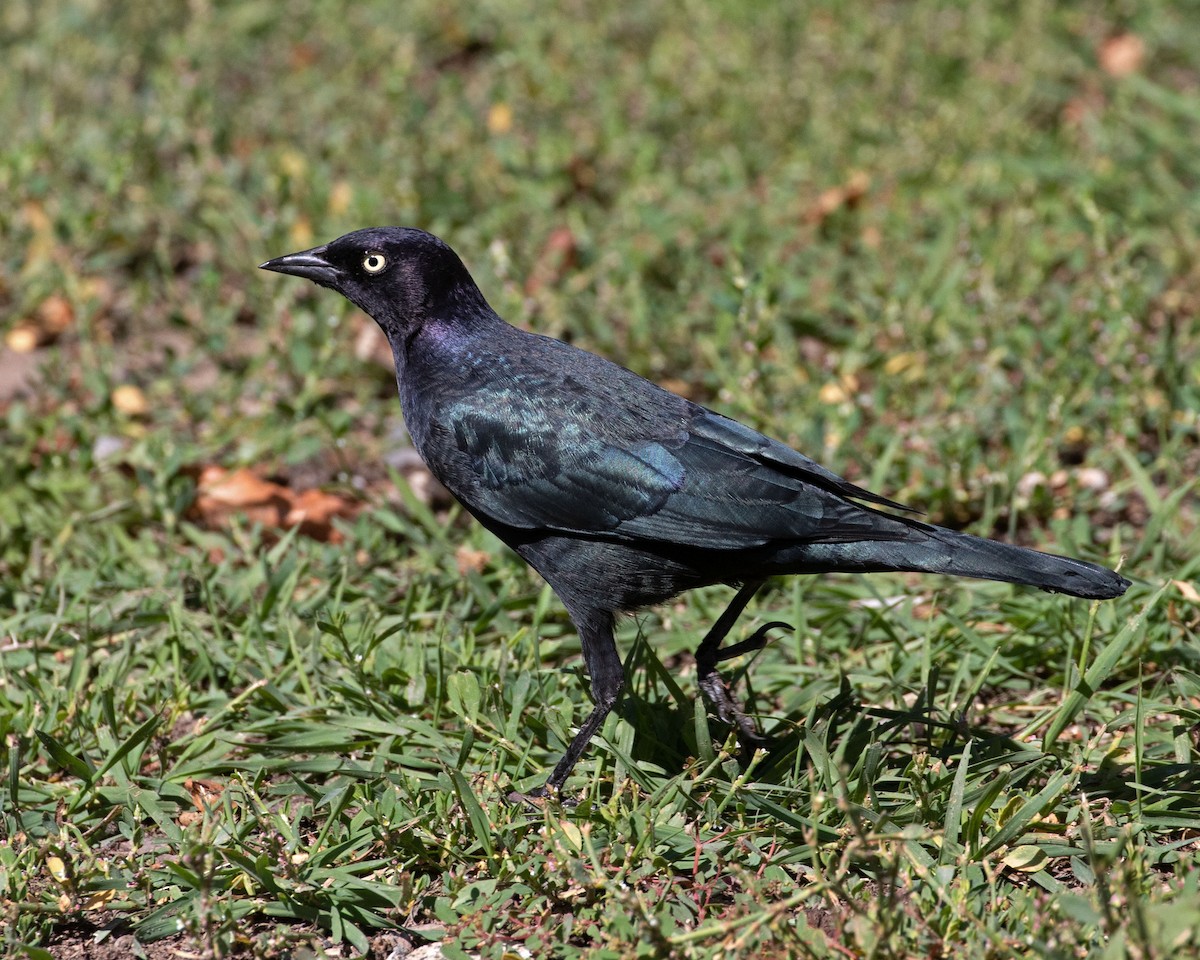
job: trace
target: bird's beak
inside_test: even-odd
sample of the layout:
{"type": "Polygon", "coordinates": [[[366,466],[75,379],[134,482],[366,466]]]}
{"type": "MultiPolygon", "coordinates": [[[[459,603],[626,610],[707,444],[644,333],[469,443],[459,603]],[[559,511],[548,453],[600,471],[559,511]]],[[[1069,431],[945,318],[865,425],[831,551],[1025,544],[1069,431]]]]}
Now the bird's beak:
{"type": "Polygon", "coordinates": [[[275,258],[260,265],[260,269],[307,278],[323,286],[333,286],[338,277],[339,271],[324,256],[328,245],[322,245],[311,249],[275,258]]]}

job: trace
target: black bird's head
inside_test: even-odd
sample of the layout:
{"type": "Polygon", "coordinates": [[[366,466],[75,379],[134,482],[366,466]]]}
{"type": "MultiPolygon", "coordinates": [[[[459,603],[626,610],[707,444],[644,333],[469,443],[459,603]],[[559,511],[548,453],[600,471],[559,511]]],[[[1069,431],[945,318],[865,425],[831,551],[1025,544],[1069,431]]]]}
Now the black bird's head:
{"type": "Polygon", "coordinates": [[[429,233],[413,228],[391,226],[361,229],[314,248],[273,259],[261,265],[261,269],[303,277],[337,291],[374,318],[393,341],[432,318],[459,322],[479,312],[492,313],[461,260],[447,244],[429,233]]]}

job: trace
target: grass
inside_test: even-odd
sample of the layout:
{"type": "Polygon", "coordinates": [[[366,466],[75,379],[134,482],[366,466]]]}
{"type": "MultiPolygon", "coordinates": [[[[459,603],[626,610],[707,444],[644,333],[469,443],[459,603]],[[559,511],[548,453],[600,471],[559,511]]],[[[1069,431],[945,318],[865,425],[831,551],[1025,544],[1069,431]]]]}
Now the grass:
{"type": "Polygon", "coordinates": [[[442,942],[445,957],[573,956],[1160,957],[1199,950],[1200,535],[1197,528],[1200,291],[1197,14],[1191,4],[808,5],[444,3],[105,5],[5,3],[0,32],[10,82],[0,85],[1,293],[9,323],[47,341],[31,357],[0,354],[0,896],[5,951],[21,957],[388,955],[399,939],[442,942]],[[256,272],[261,260],[381,221],[418,224],[450,240],[503,316],[591,348],[785,440],[847,475],[955,526],[1117,565],[1135,581],[1125,599],[1100,605],[996,585],[894,576],[782,580],[746,616],[796,625],[732,674],[776,744],[744,759],[696,703],[690,651],[730,594],[714,587],[623,622],[632,693],[568,784],[576,807],[514,808],[503,797],[538,784],[590,706],[575,634],[555,598],[513,555],[454,508],[425,505],[387,461],[402,443],[390,372],[355,349],[362,323],[337,297],[256,272]],[[333,544],[235,516],[218,527],[198,522],[196,477],[210,464],[270,473],[291,490],[319,486],[359,505],[333,544]],[[1128,76],[1106,73],[1099,50],[1118,33],[1141,39],[1145,60],[1128,76]]]}

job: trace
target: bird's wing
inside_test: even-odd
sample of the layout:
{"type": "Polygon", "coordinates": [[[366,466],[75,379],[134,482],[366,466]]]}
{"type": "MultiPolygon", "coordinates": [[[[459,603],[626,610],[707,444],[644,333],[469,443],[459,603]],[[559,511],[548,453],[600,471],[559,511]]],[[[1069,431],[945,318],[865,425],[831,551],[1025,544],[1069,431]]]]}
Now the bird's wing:
{"type": "Polygon", "coordinates": [[[744,455],[796,479],[847,498],[861,500],[907,513],[919,512],[903,504],[881,496],[848,481],[795,450],[756,431],[734,420],[703,408],[698,408],[701,413],[691,422],[690,433],[693,441],[711,443],[727,451],[744,455]]]}
{"type": "Polygon", "coordinates": [[[907,509],[853,485],[791,449],[725,417],[671,395],[674,419],[630,420],[627,406],[613,402],[607,418],[603,409],[549,410],[516,391],[486,409],[468,401],[449,405],[439,416],[440,448],[455,450],[450,489],[472,510],[512,527],[685,545],[724,550],[750,548],[772,542],[832,542],[902,538],[902,525],[851,498],[907,509]]]}

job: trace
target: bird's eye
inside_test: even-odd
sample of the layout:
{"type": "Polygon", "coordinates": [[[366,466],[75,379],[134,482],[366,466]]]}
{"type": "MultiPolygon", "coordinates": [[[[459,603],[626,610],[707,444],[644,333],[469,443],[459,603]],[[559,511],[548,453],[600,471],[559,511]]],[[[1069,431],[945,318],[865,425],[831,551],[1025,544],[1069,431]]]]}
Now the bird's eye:
{"type": "Polygon", "coordinates": [[[363,269],[368,273],[373,274],[378,274],[383,270],[387,262],[385,257],[381,254],[376,252],[366,254],[362,262],[363,269]]]}

